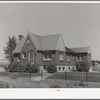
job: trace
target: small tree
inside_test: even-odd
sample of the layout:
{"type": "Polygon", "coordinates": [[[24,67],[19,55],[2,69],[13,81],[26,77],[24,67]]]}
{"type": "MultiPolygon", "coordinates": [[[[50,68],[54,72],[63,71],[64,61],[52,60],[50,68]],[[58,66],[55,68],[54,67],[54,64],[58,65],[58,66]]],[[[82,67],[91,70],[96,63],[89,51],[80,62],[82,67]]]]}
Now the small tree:
{"type": "Polygon", "coordinates": [[[54,64],[49,64],[47,67],[47,69],[48,73],[52,73],[56,72],[56,65],[54,64]]]}
{"type": "Polygon", "coordinates": [[[88,72],[90,67],[90,62],[86,61],[84,62],[78,62],[77,65],[77,71],[82,72],[88,72]]]}
{"type": "Polygon", "coordinates": [[[4,48],[4,52],[6,56],[5,55],[6,59],[9,59],[11,63],[12,61],[13,63],[14,57],[13,56],[13,52],[17,44],[17,38],[16,40],[15,36],[11,37],[8,37],[8,41],[6,47],[4,48]]]}

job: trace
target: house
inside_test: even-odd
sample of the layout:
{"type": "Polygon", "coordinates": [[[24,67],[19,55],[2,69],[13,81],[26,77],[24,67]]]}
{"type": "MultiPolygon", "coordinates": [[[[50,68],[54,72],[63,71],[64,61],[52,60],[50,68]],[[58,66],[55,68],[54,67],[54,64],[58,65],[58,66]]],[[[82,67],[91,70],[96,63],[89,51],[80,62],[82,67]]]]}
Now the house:
{"type": "Polygon", "coordinates": [[[86,61],[84,60],[89,61],[91,60],[91,54],[90,49],[89,47],[75,48],[70,48],[66,47],[63,39],[62,34],[57,34],[44,36],[40,36],[30,32],[29,31],[25,37],[21,35],[19,35],[19,42],[14,51],[14,53],[13,51],[15,61],[17,61],[23,63],[38,63],[38,64],[40,67],[40,69],[45,71],[45,69],[49,63],[50,65],[51,63],[56,65],[57,71],[58,72],[62,72],[76,70],[77,62],[86,61]]]}
{"type": "Polygon", "coordinates": [[[100,62],[98,61],[92,61],[92,65],[89,70],[89,72],[98,72],[96,73],[100,72],[100,62]]]}

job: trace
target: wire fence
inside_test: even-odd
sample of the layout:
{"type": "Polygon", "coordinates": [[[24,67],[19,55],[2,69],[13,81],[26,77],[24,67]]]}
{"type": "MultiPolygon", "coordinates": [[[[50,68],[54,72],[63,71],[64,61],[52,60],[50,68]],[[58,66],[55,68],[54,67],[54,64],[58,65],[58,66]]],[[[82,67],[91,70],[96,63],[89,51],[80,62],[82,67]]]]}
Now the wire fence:
{"type": "Polygon", "coordinates": [[[57,74],[59,78],[62,77],[66,79],[64,80],[79,80],[91,82],[100,82],[100,73],[86,72],[67,72],[63,73],[57,73],[57,74]]]}

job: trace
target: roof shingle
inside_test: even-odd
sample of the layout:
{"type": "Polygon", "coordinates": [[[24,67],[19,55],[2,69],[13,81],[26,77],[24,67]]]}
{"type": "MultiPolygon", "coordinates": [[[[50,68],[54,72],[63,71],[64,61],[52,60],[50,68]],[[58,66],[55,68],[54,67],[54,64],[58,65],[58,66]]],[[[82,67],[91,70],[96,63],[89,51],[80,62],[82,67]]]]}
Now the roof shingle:
{"type": "Polygon", "coordinates": [[[69,48],[76,53],[88,53],[89,51],[89,47],[80,47],[76,48],[69,48]]]}

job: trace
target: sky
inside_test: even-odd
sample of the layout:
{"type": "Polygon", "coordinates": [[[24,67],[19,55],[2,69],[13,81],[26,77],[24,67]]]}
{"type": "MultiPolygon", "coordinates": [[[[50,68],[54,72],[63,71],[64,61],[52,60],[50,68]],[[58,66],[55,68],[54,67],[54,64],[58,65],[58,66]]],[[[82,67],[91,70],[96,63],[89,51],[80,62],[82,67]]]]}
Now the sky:
{"type": "Polygon", "coordinates": [[[27,4],[14,3],[12,4],[8,3],[2,4],[4,3],[0,3],[0,59],[4,59],[4,53],[3,48],[5,47],[8,40],[8,36],[12,36],[14,35],[17,39],[18,37],[18,35],[23,35],[27,34],[28,31],[32,32],[38,35],[48,35],[53,34],[62,33],[64,40],[66,46],[70,48],[79,47],[85,47],[89,46],[92,52],[92,59],[95,60],[100,60],[100,4],[88,4],[66,3],[60,4],[46,3],[42,4],[36,3],[25,3],[27,4]]]}

